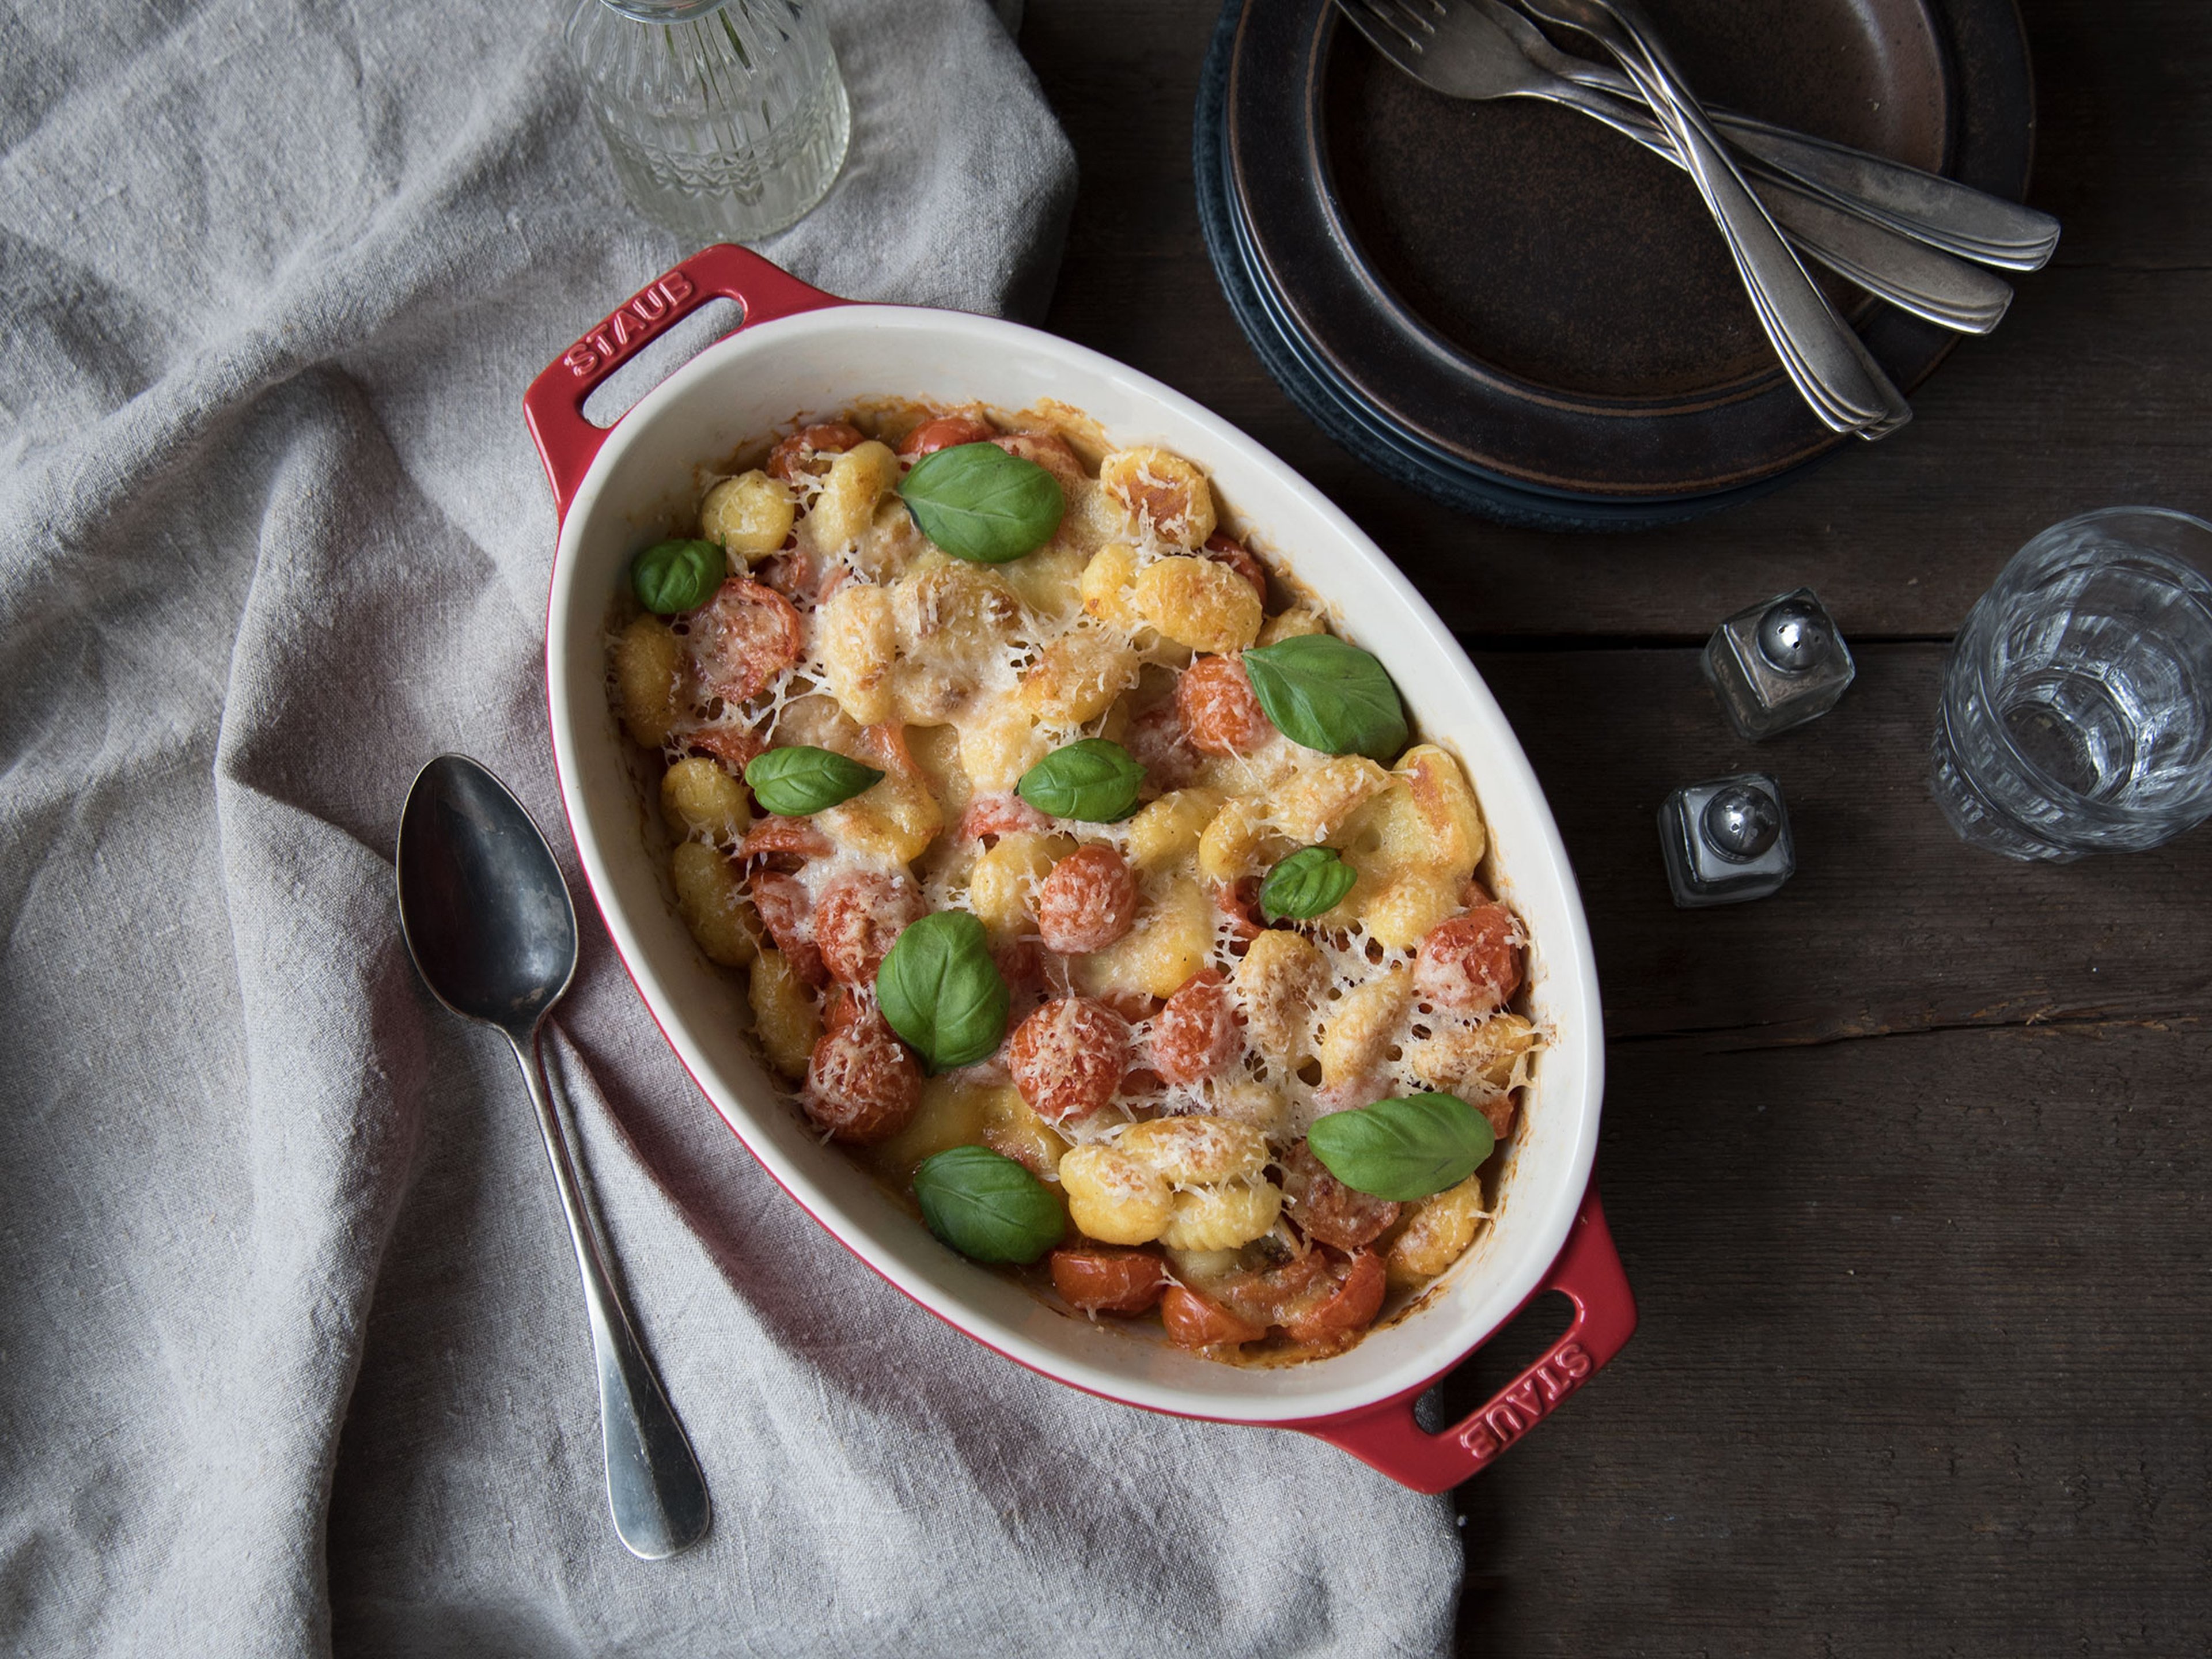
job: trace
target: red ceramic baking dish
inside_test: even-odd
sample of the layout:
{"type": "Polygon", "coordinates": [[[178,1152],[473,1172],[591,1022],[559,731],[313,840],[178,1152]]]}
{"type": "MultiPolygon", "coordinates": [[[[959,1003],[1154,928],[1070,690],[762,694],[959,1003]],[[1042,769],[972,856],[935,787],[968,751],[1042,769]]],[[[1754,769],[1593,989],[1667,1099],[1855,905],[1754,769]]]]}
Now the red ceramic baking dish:
{"type": "Polygon", "coordinates": [[[1481,678],[1431,608],[1352,523],[1288,467],[1191,399],[1101,355],[1013,323],[941,310],[848,302],[815,290],[746,251],[725,245],[684,260],[599,319],[532,384],[524,407],[562,519],[548,610],[547,667],[552,735],[563,804],[586,877],[622,958],[667,1039],[732,1131],[822,1226],[901,1290],[978,1341],[1060,1382],[1127,1404],[1185,1416],[1298,1430],[1327,1438],[1412,1488],[1437,1492],[1463,1480],[1546,1416],[1619,1351],[1634,1328],[1634,1305],[1590,1181],[1603,1079],[1600,1002],[1586,921],[1558,830],[1523,753],[1481,678]],[[1531,1013],[1549,1035],[1503,1167],[1498,1214],[1466,1255],[1413,1306],[1343,1355],[1284,1368],[1222,1365],[1174,1348],[1159,1331],[1076,1318],[941,1245],[839,1151],[821,1145],[750,1052],[739,987],[702,957],[672,909],[624,744],[606,699],[605,644],[612,601],[636,548],[692,524],[701,477],[743,444],[792,422],[888,397],[982,404],[1012,412],[1051,398],[1087,412],[1115,444],[1158,443],[1204,466],[1250,542],[1285,564],[1329,608],[1335,629],[1382,657],[1425,738],[1455,750],[1474,781],[1490,828],[1493,881],[1528,924],[1531,1013]],[[1565,1334],[1495,1399],[1439,1434],[1415,1423],[1415,1400],[1545,1290],[1563,1291],[1576,1310],[1565,1334]],[[671,325],[718,295],[742,307],[742,325],[669,376],[611,428],[584,418],[586,394],[671,325]]]}

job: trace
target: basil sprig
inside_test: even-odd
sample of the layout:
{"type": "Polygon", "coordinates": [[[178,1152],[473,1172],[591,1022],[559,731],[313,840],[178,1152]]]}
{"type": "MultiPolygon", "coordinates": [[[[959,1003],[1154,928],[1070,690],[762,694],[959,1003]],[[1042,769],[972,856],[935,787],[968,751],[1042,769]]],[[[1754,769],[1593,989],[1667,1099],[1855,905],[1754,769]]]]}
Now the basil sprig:
{"type": "Polygon", "coordinates": [[[1273,723],[1296,743],[1334,755],[1362,754],[1383,762],[1394,758],[1407,743],[1408,729],[1401,698],[1387,672],[1374,655],[1327,634],[1295,636],[1243,653],[1241,659],[1258,702],[1273,723]]]}
{"type": "Polygon", "coordinates": [[[1065,1232],[1065,1218],[1059,1200],[1021,1164],[985,1147],[969,1145],[953,1147],[924,1160],[912,1176],[914,1189],[930,1231],[954,1249],[978,1261],[1030,1264],[1059,1243],[1065,1232]]]}
{"type": "Polygon", "coordinates": [[[697,539],[671,539],[653,544],[635,556],[631,570],[632,586],[640,602],[649,611],[665,616],[696,610],[712,598],[729,573],[724,549],[714,543],[697,539]]]}
{"type": "Polygon", "coordinates": [[[1058,481],[1044,466],[1010,453],[993,442],[981,441],[938,450],[914,465],[897,489],[920,526],[933,543],[953,556],[974,562],[996,564],[1017,560],[1051,539],[1065,511],[1065,495],[1058,481]]]}
{"type": "Polygon", "coordinates": [[[1021,798],[1048,816],[1093,823],[1119,822],[1135,812],[1146,769],[1121,745],[1103,738],[1084,738],[1054,750],[1024,773],[1015,787],[1021,798]]]}
{"type": "Polygon", "coordinates": [[[1482,1113],[1452,1094],[1425,1093],[1380,1102],[1360,1109],[1323,1115],[1309,1131],[1309,1146],[1331,1173],[1348,1188],[1388,1200],[1411,1200],[1445,1190],[1468,1178],[1490,1155],[1496,1141],[1491,1125],[1482,1113]]]}
{"type": "Polygon", "coordinates": [[[1357,872],[1332,849],[1322,845],[1299,848],[1276,864],[1261,885],[1257,899],[1266,920],[1271,923],[1286,917],[1303,920],[1320,915],[1339,904],[1357,883],[1357,872]]]}
{"type": "Polygon", "coordinates": [[[824,811],[862,793],[884,777],[884,772],[833,751],[803,744],[768,749],[747,764],[743,775],[765,811],[779,816],[804,816],[824,811]]]}
{"type": "Polygon", "coordinates": [[[915,1050],[933,1073],[974,1063],[993,1055],[1002,1040],[1011,1004],[1011,990],[995,966],[983,924],[966,911],[946,911],[929,915],[903,929],[880,965],[876,981],[880,1009],[896,1033],[915,1050]]]}

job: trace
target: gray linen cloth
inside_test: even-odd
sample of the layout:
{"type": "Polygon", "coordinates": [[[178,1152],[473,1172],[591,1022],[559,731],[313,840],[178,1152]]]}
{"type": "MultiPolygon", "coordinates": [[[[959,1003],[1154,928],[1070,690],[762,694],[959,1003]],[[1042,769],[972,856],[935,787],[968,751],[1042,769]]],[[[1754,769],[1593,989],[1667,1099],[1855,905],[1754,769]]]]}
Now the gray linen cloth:
{"type": "MultiPolygon", "coordinates": [[[[682,1076],[609,952],[559,825],[545,728],[540,641],[555,519],[518,412],[520,391],[581,328],[686,251],[628,212],[543,10],[486,0],[27,0],[0,17],[0,1644],[18,1653],[570,1655],[1413,1653],[1447,1643],[1459,1561],[1449,1512],[1303,1437],[1151,1416],[1057,1388],[969,1343],[874,1279],[779,1192],[682,1076]],[[633,1561],[610,1530],[581,1297],[529,1109],[503,1045],[441,1012],[416,982],[396,937],[390,847],[404,789],[425,757],[469,750],[508,778],[557,842],[584,913],[584,963],[556,1058],[578,1105],[582,1150],[642,1328],[708,1474],[718,1515],[708,1542],[670,1564],[633,1561]]],[[[832,15],[856,115],[852,160],[826,206],[765,251],[833,291],[988,310],[1042,307],[1073,187],[1073,156],[1020,58],[980,0],[843,0],[832,15]]]]}

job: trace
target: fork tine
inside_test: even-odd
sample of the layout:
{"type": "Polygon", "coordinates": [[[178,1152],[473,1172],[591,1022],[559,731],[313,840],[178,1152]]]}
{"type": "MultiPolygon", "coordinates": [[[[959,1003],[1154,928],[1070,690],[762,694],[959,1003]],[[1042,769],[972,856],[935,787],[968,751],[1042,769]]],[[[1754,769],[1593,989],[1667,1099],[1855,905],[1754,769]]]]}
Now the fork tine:
{"type": "MultiPolygon", "coordinates": [[[[1431,16],[1424,15],[1425,7],[1418,0],[1368,0],[1378,10],[1388,5],[1393,13],[1393,21],[1400,27],[1407,31],[1418,30],[1426,36],[1434,37],[1437,33],[1437,26],[1431,16]]],[[[1437,16],[1443,14],[1440,5],[1434,9],[1437,16]]]]}
{"type": "Polygon", "coordinates": [[[1419,60],[1424,46],[1376,0],[1336,0],[1337,10],[1384,57],[1407,72],[1419,76],[1419,60]]]}

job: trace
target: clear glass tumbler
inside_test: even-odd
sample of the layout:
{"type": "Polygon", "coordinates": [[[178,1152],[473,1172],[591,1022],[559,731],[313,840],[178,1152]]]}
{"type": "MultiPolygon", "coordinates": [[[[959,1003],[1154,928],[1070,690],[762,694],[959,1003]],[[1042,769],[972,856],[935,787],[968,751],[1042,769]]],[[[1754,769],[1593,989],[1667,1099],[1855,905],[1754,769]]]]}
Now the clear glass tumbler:
{"type": "Polygon", "coordinates": [[[564,37],[626,192],[641,212],[689,241],[757,240],[793,223],[821,201],[843,165],[850,133],[849,104],[819,6],[806,0],[579,0],[569,16],[564,37]]]}
{"type": "Polygon", "coordinates": [[[2212,525],[2185,514],[2149,507],[2118,507],[2086,514],[2048,529],[2025,545],[1971,612],[1947,663],[1933,752],[1933,793],[1952,826],[1967,842],[2023,860],[2070,860],[2087,853],[2142,850],[2161,844],[2212,815],[2212,525]]]}

